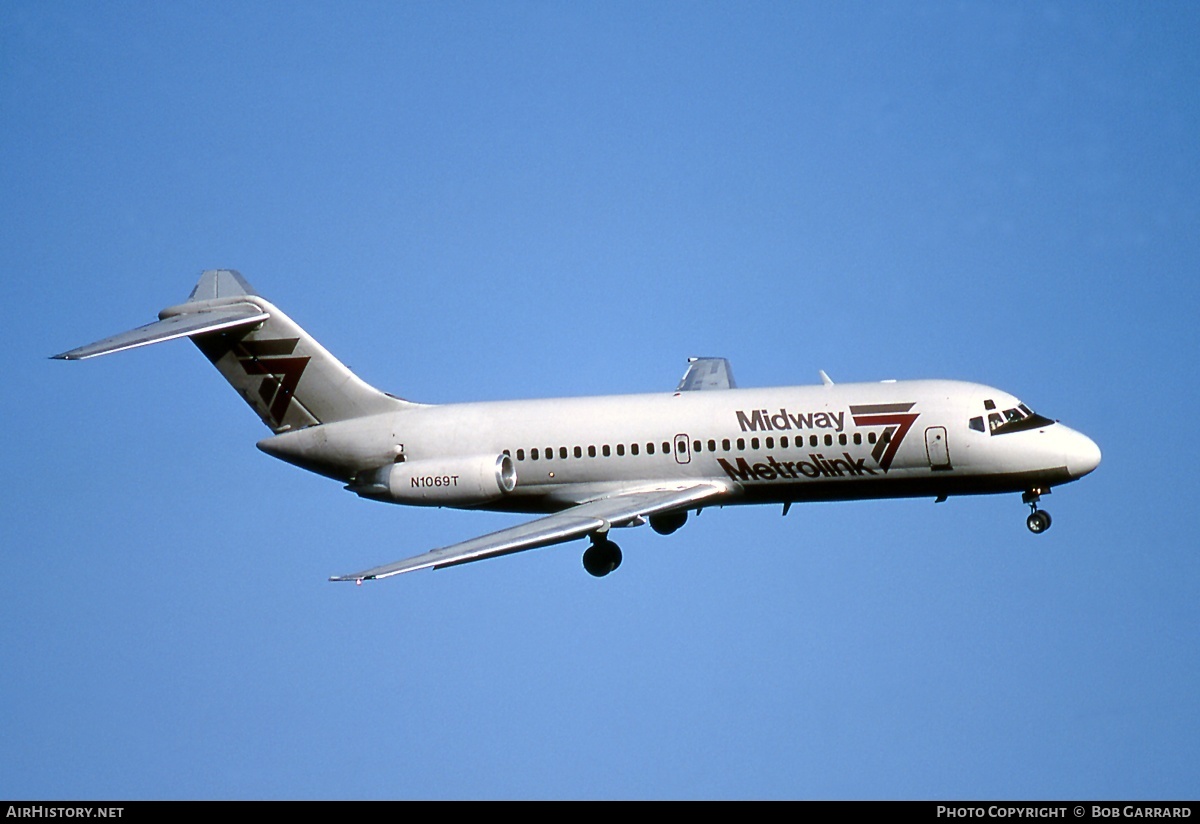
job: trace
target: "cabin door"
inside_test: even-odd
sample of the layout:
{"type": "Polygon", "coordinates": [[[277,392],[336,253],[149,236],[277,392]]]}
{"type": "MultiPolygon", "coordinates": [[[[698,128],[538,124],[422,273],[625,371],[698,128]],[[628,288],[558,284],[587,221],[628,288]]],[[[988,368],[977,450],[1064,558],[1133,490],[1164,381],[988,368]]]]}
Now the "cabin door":
{"type": "Polygon", "coordinates": [[[947,470],[952,469],[949,453],[946,431],[945,427],[938,426],[926,428],[925,435],[927,455],[932,470],[947,470]]]}
{"type": "Polygon", "coordinates": [[[688,436],[685,434],[677,434],[674,439],[674,453],[677,463],[682,464],[688,464],[690,461],[690,449],[688,436]]]}

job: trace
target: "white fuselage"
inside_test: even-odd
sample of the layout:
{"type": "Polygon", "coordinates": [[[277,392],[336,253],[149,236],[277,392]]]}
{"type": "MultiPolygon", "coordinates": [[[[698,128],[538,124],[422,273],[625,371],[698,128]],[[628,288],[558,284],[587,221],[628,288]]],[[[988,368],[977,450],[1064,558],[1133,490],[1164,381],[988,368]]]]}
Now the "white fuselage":
{"type": "Polygon", "coordinates": [[[332,580],[362,582],[426,568],[450,566],[587,537],[592,543],[582,559],[588,573],[603,577],[621,564],[621,549],[607,537],[611,528],[648,523],[662,535],[680,528],[691,511],[714,505],[783,502],[842,500],[1020,491],[1031,512],[1025,523],[1034,534],[1050,528],[1049,514],[1036,508],[1041,493],[1093,471],[1101,459],[1098,447],[1085,436],[1036,413],[1007,393],[978,384],[936,380],[834,385],[822,372],[823,385],[737,390],[725,358],[694,358],[674,393],[435,405],[404,401],[367,385],[233,270],[206,270],[185,303],[160,311],[160,320],[54,356],[63,360],[80,360],[188,336],[274,434],[257,445],[270,455],[341,481],[362,498],[402,504],[545,513],[538,519],[332,580]]]}
{"type": "Polygon", "coordinates": [[[947,495],[1044,489],[1082,477],[1099,463],[1099,449],[1085,436],[1053,421],[998,435],[968,422],[1020,404],[1012,395],[983,385],[953,381],[929,380],[414,406],[402,411],[280,434],[259,443],[261,449],[284,460],[348,482],[359,472],[399,459],[427,469],[429,483],[452,477],[438,468],[460,457],[510,455],[516,472],[515,489],[492,501],[464,503],[429,500],[430,504],[547,513],[615,490],[716,478],[732,484],[736,492],[729,504],[947,495]]]}

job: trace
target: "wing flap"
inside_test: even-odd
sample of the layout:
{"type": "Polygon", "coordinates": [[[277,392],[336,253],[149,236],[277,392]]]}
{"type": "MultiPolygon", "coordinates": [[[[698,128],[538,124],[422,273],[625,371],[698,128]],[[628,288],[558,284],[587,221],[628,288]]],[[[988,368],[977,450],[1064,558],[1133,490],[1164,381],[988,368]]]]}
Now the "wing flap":
{"type": "Polygon", "coordinates": [[[440,568],[561,543],[615,527],[630,525],[642,518],[672,510],[685,509],[730,493],[730,486],[707,482],[683,487],[647,489],[627,492],[582,503],[561,512],[396,562],[347,575],[331,576],[330,581],[356,581],[378,579],[426,568],[440,568]]]}
{"type": "Polygon", "coordinates": [[[175,315],[111,337],[52,356],[55,360],[81,360],[143,346],[163,341],[257,323],[268,319],[270,315],[255,305],[246,303],[217,307],[196,312],[175,315]]]}

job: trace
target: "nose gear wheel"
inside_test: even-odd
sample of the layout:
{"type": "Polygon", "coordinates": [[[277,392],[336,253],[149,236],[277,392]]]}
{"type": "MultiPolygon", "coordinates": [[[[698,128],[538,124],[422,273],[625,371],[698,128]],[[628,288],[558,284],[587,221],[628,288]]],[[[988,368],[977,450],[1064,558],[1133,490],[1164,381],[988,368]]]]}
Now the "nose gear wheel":
{"type": "Polygon", "coordinates": [[[1023,501],[1031,507],[1031,513],[1026,520],[1026,524],[1029,531],[1035,534],[1041,534],[1051,527],[1052,519],[1048,512],[1038,509],[1038,504],[1042,490],[1033,489],[1023,493],[1023,501]]]}

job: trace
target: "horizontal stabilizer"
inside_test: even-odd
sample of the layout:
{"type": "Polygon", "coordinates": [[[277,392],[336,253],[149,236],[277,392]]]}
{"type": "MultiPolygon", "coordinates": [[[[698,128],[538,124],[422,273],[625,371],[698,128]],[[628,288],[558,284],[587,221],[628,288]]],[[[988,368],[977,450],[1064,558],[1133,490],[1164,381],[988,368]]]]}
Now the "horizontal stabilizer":
{"type": "Polygon", "coordinates": [[[267,319],[271,316],[255,304],[246,303],[212,308],[197,312],[172,316],[114,336],[52,356],[56,359],[69,360],[81,360],[173,339],[255,324],[267,319]]]}

